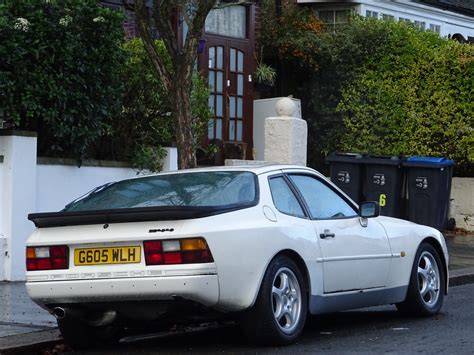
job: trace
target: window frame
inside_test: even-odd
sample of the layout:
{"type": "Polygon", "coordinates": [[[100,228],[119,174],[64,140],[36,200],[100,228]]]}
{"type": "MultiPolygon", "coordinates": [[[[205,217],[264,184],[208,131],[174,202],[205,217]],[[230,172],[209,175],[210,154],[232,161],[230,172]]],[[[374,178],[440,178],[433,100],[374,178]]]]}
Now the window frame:
{"type": "Polygon", "coordinates": [[[354,7],[334,7],[330,8],[324,8],[315,10],[316,15],[320,21],[324,23],[326,25],[335,28],[338,26],[344,25],[350,22],[350,17],[357,12],[354,7]],[[346,12],[347,14],[347,22],[337,22],[336,20],[337,16],[337,12],[346,12]],[[321,12],[325,12],[329,13],[330,12],[332,16],[331,15],[332,19],[331,22],[325,22],[321,19],[320,14],[321,12]]]}
{"type": "Polygon", "coordinates": [[[379,11],[371,10],[367,9],[365,15],[365,17],[370,18],[374,18],[379,19],[379,11]]]}
{"type": "Polygon", "coordinates": [[[302,200],[298,190],[296,188],[285,173],[277,173],[279,174],[274,174],[267,176],[267,181],[270,194],[272,199],[273,205],[278,212],[285,215],[306,220],[311,219],[309,211],[306,205],[303,200],[302,200]],[[303,212],[304,216],[300,216],[284,212],[279,209],[278,208],[273,195],[271,187],[270,180],[277,178],[283,178],[283,179],[295,197],[303,212]]]}
{"type": "MultiPolygon", "coordinates": [[[[214,32],[210,32],[205,29],[205,24],[204,22],[203,34],[208,35],[221,37],[228,38],[234,40],[240,40],[242,41],[249,40],[250,36],[250,18],[251,14],[250,10],[250,6],[249,6],[245,4],[240,4],[242,5],[237,5],[235,6],[240,6],[244,8],[245,12],[245,36],[243,37],[237,37],[226,34],[222,34],[214,32]]],[[[229,1],[222,1],[225,2],[231,2],[229,1]]]]}
{"type": "Polygon", "coordinates": [[[385,13],[381,13],[381,19],[384,21],[395,21],[395,16],[391,14],[385,13]]]}
{"type": "Polygon", "coordinates": [[[303,204],[305,211],[308,215],[310,220],[316,221],[331,220],[340,220],[351,219],[359,217],[358,212],[358,206],[343,195],[334,187],[328,182],[316,175],[308,173],[302,172],[285,172],[286,177],[288,181],[293,187],[296,191],[300,204],[303,204]],[[311,213],[311,211],[298,187],[296,185],[290,178],[291,175],[305,176],[308,177],[313,178],[318,181],[331,190],[345,202],[351,207],[355,210],[355,216],[348,216],[336,218],[315,218],[311,213]]]}
{"type": "Polygon", "coordinates": [[[432,23],[428,23],[427,30],[428,31],[430,31],[434,33],[441,34],[441,25],[439,24],[432,23]]]}

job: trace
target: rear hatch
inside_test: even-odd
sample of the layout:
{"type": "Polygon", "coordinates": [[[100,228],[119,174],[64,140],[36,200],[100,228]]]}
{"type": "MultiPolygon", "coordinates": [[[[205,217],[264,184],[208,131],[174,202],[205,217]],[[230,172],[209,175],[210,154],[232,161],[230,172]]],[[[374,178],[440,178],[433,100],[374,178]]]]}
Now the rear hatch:
{"type": "Polygon", "coordinates": [[[138,277],[187,275],[206,274],[215,273],[215,268],[212,257],[206,242],[202,235],[180,234],[184,221],[141,222],[95,225],[85,225],[70,227],[60,227],[38,228],[32,235],[28,241],[27,254],[27,262],[28,268],[27,281],[36,281],[138,277]],[[59,247],[65,248],[66,268],[54,261],[60,256],[57,251],[59,247]]]}
{"type": "Polygon", "coordinates": [[[175,274],[187,274],[211,272],[213,260],[204,237],[199,231],[205,231],[206,221],[216,215],[256,206],[259,198],[257,175],[247,171],[231,170],[189,171],[161,174],[120,181],[100,186],[69,204],[61,212],[29,214],[29,219],[35,223],[37,229],[28,241],[27,258],[28,280],[67,279],[83,279],[148,276],[175,274]],[[182,228],[184,224],[196,226],[191,233],[189,227],[184,234],[182,228]]]}

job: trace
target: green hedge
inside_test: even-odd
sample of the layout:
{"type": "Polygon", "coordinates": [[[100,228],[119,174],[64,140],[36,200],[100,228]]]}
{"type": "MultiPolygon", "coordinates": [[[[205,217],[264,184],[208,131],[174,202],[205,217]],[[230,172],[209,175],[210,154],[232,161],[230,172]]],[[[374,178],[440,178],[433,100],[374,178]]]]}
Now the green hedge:
{"type": "MultiPolygon", "coordinates": [[[[458,162],[457,174],[474,174],[473,167],[474,128],[473,116],[474,78],[473,47],[443,38],[434,33],[420,30],[405,22],[385,21],[354,16],[347,24],[330,27],[318,32],[312,31],[313,45],[318,47],[313,53],[312,59],[301,65],[305,58],[293,58],[282,53],[278,58],[282,66],[278,76],[280,91],[276,95],[293,95],[302,100],[303,118],[307,120],[309,131],[308,164],[321,170],[325,169],[324,158],[330,151],[337,150],[366,152],[380,154],[393,154],[446,156],[458,162]],[[317,69],[308,69],[313,63],[317,63],[317,69]]],[[[267,60],[273,60],[279,48],[271,48],[274,44],[266,39],[271,38],[271,33],[262,37],[268,53],[267,60]]],[[[292,32],[291,28],[285,28],[285,23],[275,22],[270,13],[265,21],[279,23],[281,32],[292,32]]]]}
{"type": "Polygon", "coordinates": [[[100,136],[106,134],[109,126],[105,121],[121,110],[122,85],[120,79],[120,70],[126,58],[120,44],[123,40],[122,13],[104,8],[95,0],[21,0],[17,1],[5,1],[0,4],[0,119],[18,128],[39,131],[39,152],[43,155],[60,155],[82,159],[87,153],[88,148],[100,136]]]}
{"type": "Polygon", "coordinates": [[[372,21],[356,21],[356,26],[378,26],[386,35],[386,44],[377,56],[369,58],[364,66],[342,90],[342,99],[337,108],[343,115],[345,130],[341,142],[341,150],[367,152],[379,154],[398,154],[444,156],[456,160],[457,164],[466,165],[474,162],[474,47],[449,40],[445,40],[430,32],[423,32],[403,23],[372,21]]]}

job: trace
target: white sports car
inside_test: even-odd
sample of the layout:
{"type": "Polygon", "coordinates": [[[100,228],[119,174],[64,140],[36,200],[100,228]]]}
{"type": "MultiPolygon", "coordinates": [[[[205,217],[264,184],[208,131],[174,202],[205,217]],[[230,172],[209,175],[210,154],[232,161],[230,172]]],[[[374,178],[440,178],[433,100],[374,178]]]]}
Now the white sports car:
{"type": "Polygon", "coordinates": [[[251,167],[224,167],[186,170],[143,177],[107,184],[70,203],[61,212],[32,214],[28,217],[37,227],[26,243],[27,291],[35,302],[55,315],[64,338],[71,346],[82,347],[99,342],[117,340],[124,326],[151,321],[158,323],[171,319],[223,315],[238,317],[248,338],[262,343],[287,344],[294,342],[302,331],[308,313],[317,314],[384,304],[396,304],[400,312],[418,315],[433,315],[439,312],[448,289],[448,254],[443,235],[435,229],[402,220],[380,216],[377,202],[366,202],[358,206],[323,176],[310,168],[291,166],[268,165],[251,167]]]}

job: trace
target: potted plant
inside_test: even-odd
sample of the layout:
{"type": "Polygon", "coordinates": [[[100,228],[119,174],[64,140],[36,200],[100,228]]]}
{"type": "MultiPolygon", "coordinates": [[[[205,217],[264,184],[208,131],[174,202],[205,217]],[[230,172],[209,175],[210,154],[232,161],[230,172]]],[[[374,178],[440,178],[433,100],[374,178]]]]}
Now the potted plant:
{"type": "Polygon", "coordinates": [[[276,78],[276,70],[272,67],[262,62],[263,51],[263,47],[262,45],[260,59],[259,61],[256,57],[257,65],[254,74],[255,82],[257,89],[263,91],[267,91],[274,86],[276,78]]]}

